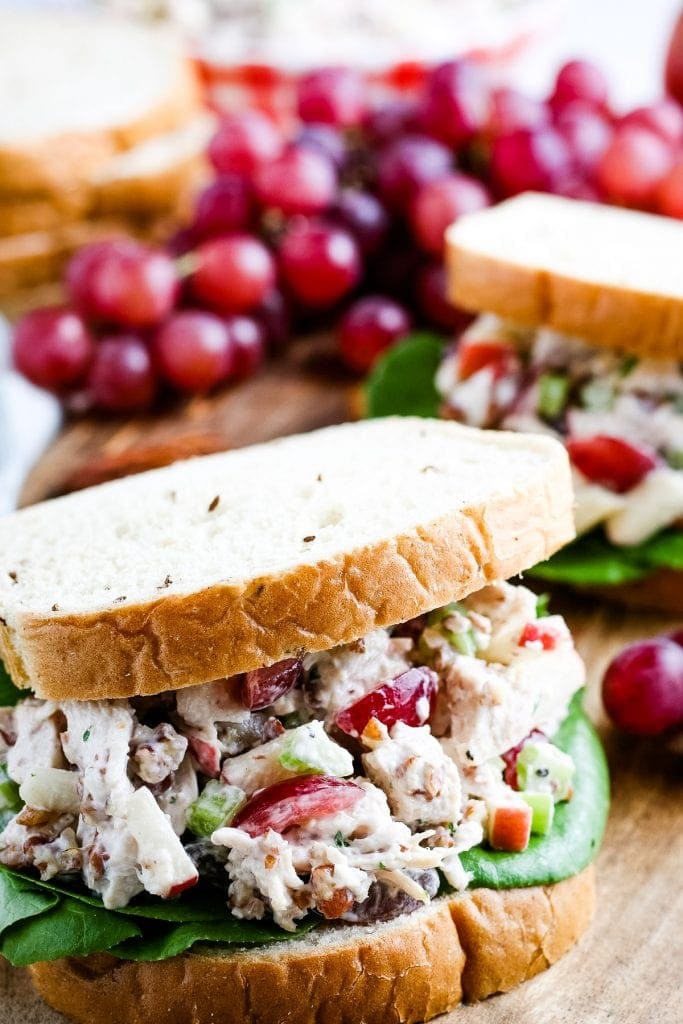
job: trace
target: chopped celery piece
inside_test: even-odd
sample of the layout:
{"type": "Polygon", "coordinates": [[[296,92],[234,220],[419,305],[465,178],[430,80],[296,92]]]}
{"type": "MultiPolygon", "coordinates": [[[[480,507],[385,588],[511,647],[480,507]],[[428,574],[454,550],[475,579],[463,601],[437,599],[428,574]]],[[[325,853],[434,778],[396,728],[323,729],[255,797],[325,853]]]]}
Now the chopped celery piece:
{"type": "Polygon", "coordinates": [[[455,632],[445,629],[444,634],[449,643],[461,654],[472,656],[476,655],[478,648],[474,632],[471,628],[460,632],[455,632]]]}
{"type": "Polygon", "coordinates": [[[467,614],[467,609],[459,602],[452,602],[430,612],[427,617],[427,624],[430,626],[440,626],[446,618],[456,613],[467,614]]]}
{"type": "Polygon", "coordinates": [[[536,601],[536,614],[537,618],[543,618],[549,616],[550,593],[545,592],[538,595],[536,601]]]}
{"type": "Polygon", "coordinates": [[[278,760],[282,768],[297,774],[311,773],[338,776],[347,776],[353,774],[353,760],[351,754],[336,743],[325,733],[323,723],[316,720],[292,730],[280,738],[281,747],[278,760]]]}
{"type": "Polygon", "coordinates": [[[680,449],[669,452],[667,456],[667,461],[670,467],[677,470],[683,470],[683,449],[680,449]]]}
{"type": "Polygon", "coordinates": [[[469,610],[459,602],[452,602],[447,605],[432,611],[428,616],[427,621],[429,626],[440,630],[445,639],[460,653],[473,656],[477,653],[478,647],[474,630],[469,626],[462,630],[457,631],[448,629],[445,625],[446,620],[451,616],[460,615],[466,618],[469,610]]]}
{"type": "Polygon", "coordinates": [[[554,373],[545,373],[538,378],[538,412],[543,416],[549,419],[553,419],[560,415],[566,405],[569,389],[569,380],[566,375],[554,373]]]}
{"type": "Polygon", "coordinates": [[[524,800],[532,809],[532,817],[531,830],[532,834],[545,835],[549,833],[554,819],[554,802],[551,794],[544,792],[523,792],[521,795],[524,800]]]}
{"type": "Polygon", "coordinates": [[[592,379],[582,386],[580,393],[581,401],[584,408],[591,411],[608,411],[612,408],[614,400],[614,390],[611,384],[604,380],[598,379],[592,379]]]}
{"type": "Polygon", "coordinates": [[[22,806],[22,802],[19,795],[19,786],[9,777],[6,764],[0,764],[0,811],[10,811],[14,813],[20,810],[22,806]]]}
{"type": "Polygon", "coordinates": [[[217,829],[230,823],[245,804],[247,800],[246,793],[237,787],[225,784],[218,780],[210,780],[206,785],[198,798],[189,808],[187,823],[188,828],[197,836],[208,837],[217,829]]]}
{"type": "Polygon", "coordinates": [[[555,802],[569,799],[572,791],[572,781],[575,769],[574,763],[571,757],[549,742],[529,742],[524,745],[517,759],[517,775],[520,788],[522,791],[551,794],[555,802]]]}

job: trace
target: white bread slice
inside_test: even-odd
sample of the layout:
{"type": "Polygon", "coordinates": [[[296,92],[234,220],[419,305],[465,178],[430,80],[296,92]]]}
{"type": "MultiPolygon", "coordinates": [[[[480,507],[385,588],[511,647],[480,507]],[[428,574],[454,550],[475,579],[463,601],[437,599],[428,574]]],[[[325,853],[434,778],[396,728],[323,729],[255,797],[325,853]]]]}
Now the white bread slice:
{"type": "Polygon", "coordinates": [[[528,193],[483,211],[464,216],[447,230],[446,247],[451,301],[467,310],[492,312],[525,325],[545,325],[605,347],[623,350],[639,355],[683,359],[683,224],[670,218],[553,196],[528,193]]]}
{"type": "Polygon", "coordinates": [[[27,193],[69,189],[105,164],[116,152],[130,148],[146,138],[176,129],[196,114],[199,104],[198,84],[179,37],[169,31],[110,18],[74,14],[36,12],[32,14],[3,14],[0,36],[0,95],[7,98],[0,108],[0,192],[27,193]]]}
{"type": "Polygon", "coordinates": [[[511,576],[544,559],[574,536],[569,459],[560,443],[544,437],[479,431],[450,422],[401,417],[342,425],[249,448],[191,460],[82,491],[11,514],[0,521],[0,653],[15,682],[48,699],[100,699],[160,692],[242,672],[303,652],[330,648],[474,592],[490,581],[511,576]]]}
{"type": "Polygon", "coordinates": [[[473,1002],[510,989],[548,968],[578,940],[594,914],[594,869],[592,865],[578,875],[552,885],[504,890],[478,889],[453,897],[439,899],[423,910],[377,926],[322,928],[299,940],[253,949],[198,951],[158,963],[125,963],[106,954],[39,964],[30,969],[34,985],[47,1003],[80,1024],[111,1020],[111,1007],[116,1006],[116,1024],[257,1024],[400,1024],[416,1024],[448,1011],[462,1001],[473,1002]]]}

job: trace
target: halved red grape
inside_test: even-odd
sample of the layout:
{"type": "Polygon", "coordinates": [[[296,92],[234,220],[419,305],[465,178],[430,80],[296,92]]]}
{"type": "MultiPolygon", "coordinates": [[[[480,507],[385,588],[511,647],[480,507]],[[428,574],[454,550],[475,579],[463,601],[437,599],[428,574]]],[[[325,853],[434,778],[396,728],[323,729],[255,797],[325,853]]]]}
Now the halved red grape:
{"type": "Polygon", "coordinates": [[[59,392],[78,385],[83,382],[94,353],[93,340],[84,322],[76,312],[63,307],[46,307],[26,313],[16,324],[13,335],[12,349],[15,366],[33,383],[49,390],[59,392]]]}
{"type": "Polygon", "coordinates": [[[207,312],[195,310],[183,310],[170,317],[157,334],[155,341],[155,349],[160,370],[166,380],[181,390],[191,392],[208,391],[233,374],[235,366],[236,353],[226,324],[216,316],[207,312]]]}
{"type": "Polygon", "coordinates": [[[377,169],[380,196],[394,209],[404,209],[411,200],[420,186],[448,174],[453,164],[453,158],[449,149],[440,143],[425,136],[409,135],[398,139],[388,145],[379,155],[377,169]]]}
{"type": "Polygon", "coordinates": [[[209,145],[208,152],[209,158],[219,174],[237,173],[249,177],[260,166],[271,161],[281,154],[284,144],[282,135],[270,118],[259,110],[252,109],[225,119],[220,125],[209,145]]]}
{"type": "Polygon", "coordinates": [[[93,244],[83,248],[73,256],[66,269],[66,284],[72,300],[84,316],[132,328],[144,328],[156,325],[168,315],[176,300],[179,285],[174,262],[166,252],[148,246],[129,238],[118,238],[93,244]]]}
{"type": "Polygon", "coordinates": [[[196,239],[205,239],[235,231],[241,231],[249,226],[251,211],[251,203],[249,190],[243,177],[236,174],[229,174],[220,177],[202,190],[197,198],[192,230],[196,239]]]}
{"type": "Polygon", "coordinates": [[[268,248],[254,235],[236,234],[210,240],[199,246],[195,251],[196,268],[191,278],[190,285],[193,295],[202,302],[220,312],[229,313],[247,312],[260,302],[275,283],[275,262],[268,248]]]}
{"type": "Polygon", "coordinates": [[[422,266],[418,271],[415,284],[415,297],[420,312],[429,324],[446,331],[462,331],[472,320],[472,315],[454,306],[448,298],[447,283],[447,274],[443,263],[430,261],[422,266]]]}
{"type": "Polygon", "coordinates": [[[265,331],[263,327],[255,317],[236,314],[225,318],[225,322],[234,352],[234,361],[229,376],[236,378],[245,378],[254,374],[264,361],[266,356],[265,331]]]}
{"type": "Polygon", "coordinates": [[[455,173],[420,186],[410,205],[410,220],[416,240],[426,252],[439,257],[443,253],[444,237],[446,228],[464,214],[474,212],[490,205],[491,197],[486,187],[476,179],[464,174],[455,173]]]}
{"type": "Polygon", "coordinates": [[[471,141],[474,136],[486,126],[490,115],[490,88],[486,76],[475,63],[465,60],[455,60],[441,65],[432,71],[428,77],[420,124],[426,133],[450,146],[458,148],[471,141]]]}
{"type": "Polygon", "coordinates": [[[598,108],[603,108],[607,105],[608,89],[607,80],[598,67],[591,62],[584,60],[571,60],[561,67],[557,75],[554,89],[549,101],[553,108],[558,109],[574,101],[579,100],[598,108]]]}
{"type": "Polygon", "coordinates": [[[361,76],[350,68],[340,67],[323,67],[315,70],[303,76],[298,85],[297,107],[300,118],[305,122],[318,122],[345,128],[356,126],[363,120],[367,106],[365,85],[361,76]]]}
{"type": "Polygon", "coordinates": [[[281,156],[258,168],[254,176],[254,187],[258,200],[264,208],[278,210],[286,216],[315,214],[326,210],[333,202],[337,191],[337,176],[332,162],[318,150],[306,145],[290,146],[281,156]]]}
{"type": "Polygon", "coordinates": [[[603,678],[602,695],[606,711],[614,723],[621,729],[639,735],[654,736],[683,724],[683,647],[665,636],[630,644],[612,660],[603,678]]]}
{"type": "Polygon", "coordinates": [[[157,392],[157,377],[148,346],[138,337],[131,335],[105,337],[98,342],[88,377],[87,386],[96,405],[106,411],[119,412],[145,409],[151,405],[157,392]]]}
{"type": "Polygon", "coordinates": [[[524,747],[529,742],[544,742],[548,741],[548,737],[542,732],[538,730],[533,730],[521,742],[501,755],[505,765],[503,776],[505,783],[512,788],[518,790],[517,766],[517,762],[519,755],[524,747]]]}
{"type": "Polygon", "coordinates": [[[627,126],[617,131],[600,159],[597,169],[597,181],[604,194],[610,201],[630,206],[649,208],[654,204],[658,187],[673,165],[674,158],[671,146],[659,135],[649,130],[633,126],[627,126]]]}
{"type": "Polygon", "coordinates": [[[494,140],[491,153],[491,174],[495,186],[502,195],[509,196],[528,190],[552,192],[568,175],[571,169],[571,156],[568,145],[561,134],[551,126],[543,126],[536,129],[521,129],[494,140]]]}
{"type": "Polygon", "coordinates": [[[365,373],[370,369],[382,352],[409,333],[411,326],[411,317],[407,310],[392,299],[379,295],[370,295],[357,300],[346,312],[340,324],[339,333],[339,341],[340,351],[345,363],[356,372],[365,373]]]}
{"type": "Polygon", "coordinates": [[[294,688],[301,675],[303,664],[300,658],[290,658],[276,663],[273,665],[245,673],[242,683],[242,701],[246,707],[252,710],[262,709],[271,705],[280,697],[284,695],[294,688]]]}
{"type": "Polygon", "coordinates": [[[637,445],[609,435],[595,435],[588,438],[569,438],[566,443],[571,461],[587,479],[619,493],[627,492],[637,485],[647,473],[659,465],[660,461],[655,451],[644,445],[637,445]]]}
{"type": "Polygon", "coordinates": [[[371,718],[376,718],[389,729],[399,721],[413,727],[424,725],[428,720],[434,708],[438,687],[438,676],[430,669],[425,667],[409,668],[389,682],[381,685],[338,712],[335,718],[336,725],[344,732],[353,737],[360,737],[371,718]]]}
{"type": "Polygon", "coordinates": [[[204,737],[187,732],[187,736],[189,749],[201,772],[211,778],[219,778],[221,769],[221,751],[217,742],[207,741],[204,737]]]}
{"type": "Polygon", "coordinates": [[[329,776],[313,775],[292,778],[265,788],[255,794],[232,822],[232,827],[241,828],[253,837],[261,835],[270,829],[278,833],[283,833],[291,827],[304,824],[310,820],[332,816],[342,811],[351,809],[363,796],[363,790],[356,783],[329,776]]]}
{"type": "Polygon", "coordinates": [[[279,253],[281,270],[284,280],[295,299],[313,308],[325,308],[334,305],[354,288],[360,278],[361,263],[358,245],[348,232],[334,225],[311,222],[294,222],[281,240],[279,253]]]}

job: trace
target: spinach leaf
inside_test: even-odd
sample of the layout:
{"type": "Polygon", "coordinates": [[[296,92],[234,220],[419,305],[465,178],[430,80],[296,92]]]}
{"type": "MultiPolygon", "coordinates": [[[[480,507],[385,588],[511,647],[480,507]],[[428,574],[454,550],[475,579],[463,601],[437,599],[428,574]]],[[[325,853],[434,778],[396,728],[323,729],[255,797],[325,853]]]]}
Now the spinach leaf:
{"type": "Polygon", "coordinates": [[[216,943],[224,945],[235,944],[243,945],[262,944],[299,938],[316,926],[316,920],[312,919],[300,925],[295,932],[286,932],[272,924],[240,921],[235,918],[227,918],[223,908],[223,921],[210,923],[191,922],[168,929],[146,929],[142,938],[132,938],[111,949],[112,954],[123,959],[141,961],[157,961],[169,958],[184,952],[197,943],[216,943]]]}
{"type": "Polygon", "coordinates": [[[683,531],[672,529],[663,532],[639,545],[620,547],[611,544],[600,529],[579,538],[558,552],[547,561],[529,569],[529,574],[539,579],[575,585],[616,585],[644,578],[656,568],[667,567],[683,571],[683,531]]]}
{"type": "Polygon", "coordinates": [[[444,351],[445,340],[437,335],[429,333],[418,333],[410,336],[391,348],[375,366],[365,384],[366,415],[371,418],[392,415],[413,415],[425,417],[437,417],[441,399],[433,381],[444,351]]]}
{"type": "Polygon", "coordinates": [[[39,915],[53,908],[59,901],[59,896],[36,889],[31,880],[17,873],[4,869],[0,873],[0,935],[9,928],[19,922],[39,915]]]}
{"type": "Polygon", "coordinates": [[[13,707],[21,700],[28,696],[28,691],[23,691],[17,688],[13,683],[2,661],[0,661],[0,707],[13,707]]]}
{"type": "Polygon", "coordinates": [[[552,741],[572,757],[576,765],[573,800],[556,805],[552,829],[547,836],[532,836],[527,850],[518,854],[478,847],[461,854],[462,865],[473,874],[472,887],[510,888],[518,886],[549,884],[578,873],[594,859],[601,843],[609,807],[609,779],[605,756],[599,739],[582,708],[583,692],[575,695],[569,714],[552,741]]]}
{"type": "Polygon", "coordinates": [[[15,966],[27,966],[35,962],[59,959],[65,957],[83,957],[93,953],[107,950],[134,936],[141,934],[141,930],[133,920],[119,914],[87,906],[80,902],[69,898],[61,898],[56,906],[6,929],[0,940],[0,953],[15,966]]]}

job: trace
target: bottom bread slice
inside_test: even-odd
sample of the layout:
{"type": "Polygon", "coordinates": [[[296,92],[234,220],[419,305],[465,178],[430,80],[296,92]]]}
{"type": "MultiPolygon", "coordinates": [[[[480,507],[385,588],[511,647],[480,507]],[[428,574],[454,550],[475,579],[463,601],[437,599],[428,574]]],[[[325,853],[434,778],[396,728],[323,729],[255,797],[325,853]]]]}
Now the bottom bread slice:
{"type": "Polygon", "coordinates": [[[592,919],[595,901],[594,870],[592,864],[580,874],[552,885],[506,890],[477,889],[458,896],[441,898],[420,911],[382,925],[319,929],[304,939],[254,949],[192,953],[157,963],[124,962],[107,954],[36,964],[30,969],[34,985],[48,1004],[81,1024],[115,1019],[118,1024],[363,1024],[417,1024],[454,1008],[460,1001],[472,1002],[512,988],[552,965],[577,941],[592,919]]]}

